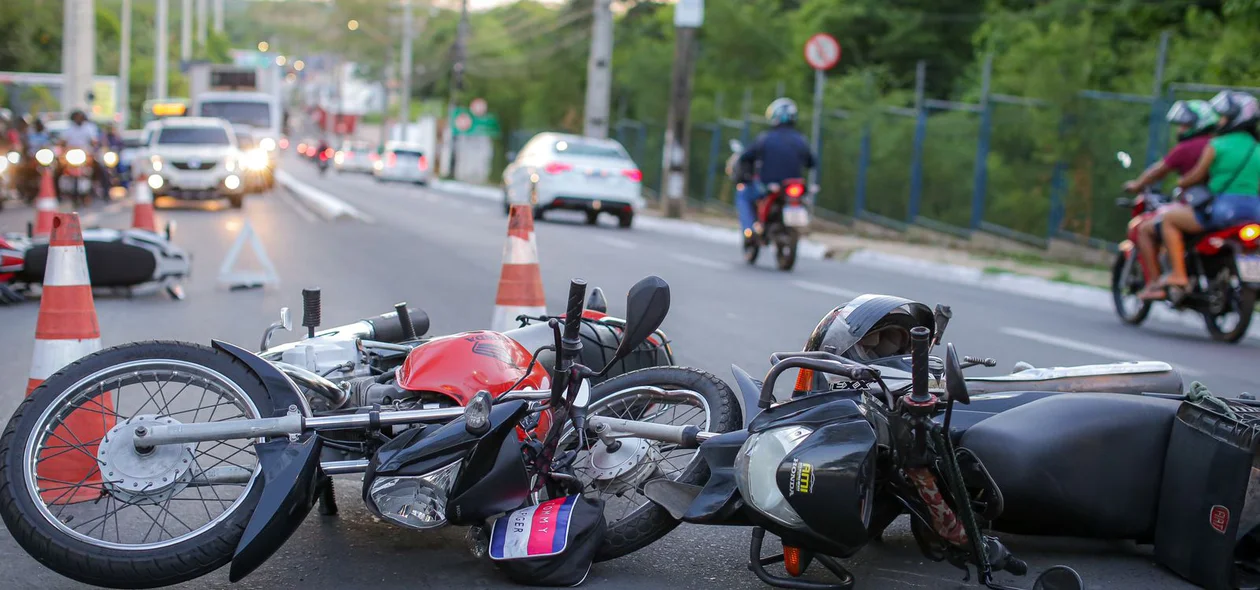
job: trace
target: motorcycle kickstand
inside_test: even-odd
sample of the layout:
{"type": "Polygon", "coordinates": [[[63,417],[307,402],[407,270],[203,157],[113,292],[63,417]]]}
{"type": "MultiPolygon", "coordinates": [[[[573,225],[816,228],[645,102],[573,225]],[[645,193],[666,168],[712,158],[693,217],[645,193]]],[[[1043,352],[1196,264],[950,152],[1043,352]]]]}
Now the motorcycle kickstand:
{"type": "Polygon", "coordinates": [[[319,497],[320,513],[325,516],[334,516],[338,514],[338,508],[336,502],[334,484],[332,477],[324,477],[320,487],[319,497]]]}

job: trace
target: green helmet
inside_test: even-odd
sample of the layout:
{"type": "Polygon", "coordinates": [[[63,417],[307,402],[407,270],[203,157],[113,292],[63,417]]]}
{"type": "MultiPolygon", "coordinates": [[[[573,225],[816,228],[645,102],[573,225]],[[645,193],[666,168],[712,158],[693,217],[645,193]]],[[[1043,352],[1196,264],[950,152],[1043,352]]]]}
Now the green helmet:
{"type": "Polygon", "coordinates": [[[1183,141],[1199,135],[1214,131],[1220,119],[1210,103],[1203,100],[1191,100],[1187,101],[1176,101],[1169,110],[1166,116],[1168,123],[1176,125],[1185,125],[1190,128],[1178,136],[1178,141],[1183,141]]]}

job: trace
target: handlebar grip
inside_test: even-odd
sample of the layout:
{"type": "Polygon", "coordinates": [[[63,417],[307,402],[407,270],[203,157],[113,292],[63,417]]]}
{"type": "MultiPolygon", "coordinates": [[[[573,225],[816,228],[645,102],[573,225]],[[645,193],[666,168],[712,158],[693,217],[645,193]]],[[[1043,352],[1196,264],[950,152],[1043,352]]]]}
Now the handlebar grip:
{"type": "Polygon", "coordinates": [[[415,328],[411,321],[410,314],[405,302],[401,302],[394,306],[402,333],[405,340],[411,340],[417,337],[415,328]]]}
{"type": "Polygon", "coordinates": [[[927,399],[928,393],[928,368],[931,331],[921,326],[916,326],[910,330],[912,350],[912,380],[913,384],[912,395],[914,399],[919,400],[927,399]]]}
{"type": "Polygon", "coordinates": [[[584,309],[587,283],[581,279],[572,279],[570,287],[568,301],[565,316],[563,339],[570,342],[579,340],[582,314],[584,309]]]}
{"type": "Polygon", "coordinates": [[[409,337],[407,332],[403,329],[398,312],[390,312],[362,320],[372,326],[371,339],[382,342],[397,343],[426,334],[430,327],[430,318],[422,309],[408,308],[407,313],[409,322],[415,335],[409,337]]]}

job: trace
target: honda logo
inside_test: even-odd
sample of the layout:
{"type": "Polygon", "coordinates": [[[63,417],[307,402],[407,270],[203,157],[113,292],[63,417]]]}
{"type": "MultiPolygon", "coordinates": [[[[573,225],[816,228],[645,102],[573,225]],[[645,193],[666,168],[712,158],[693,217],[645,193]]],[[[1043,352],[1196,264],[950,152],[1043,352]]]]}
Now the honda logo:
{"type": "Polygon", "coordinates": [[[188,164],[190,168],[200,168],[202,163],[198,160],[189,160],[188,164]]]}

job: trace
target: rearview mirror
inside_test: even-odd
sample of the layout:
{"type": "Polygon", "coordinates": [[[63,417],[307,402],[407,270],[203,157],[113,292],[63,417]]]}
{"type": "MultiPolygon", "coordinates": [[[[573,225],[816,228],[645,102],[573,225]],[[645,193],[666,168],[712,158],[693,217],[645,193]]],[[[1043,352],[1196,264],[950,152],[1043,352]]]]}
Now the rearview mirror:
{"type": "Polygon", "coordinates": [[[626,326],[620,343],[609,366],[614,362],[623,358],[633,351],[660,327],[668,313],[670,304],[670,290],[668,285],[661,277],[650,276],[641,280],[630,289],[627,298],[626,326]]]}
{"type": "Polygon", "coordinates": [[[937,304],[934,310],[934,314],[935,332],[933,344],[938,346],[942,341],[943,335],[949,322],[952,317],[952,310],[948,305],[937,304]]]}
{"type": "Polygon", "coordinates": [[[946,382],[945,387],[950,400],[966,405],[970,400],[962,368],[953,343],[946,344],[945,373],[946,382]]]}
{"type": "Polygon", "coordinates": [[[1117,160],[1121,163],[1122,167],[1126,169],[1130,168],[1132,162],[1132,158],[1127,152],[1121,151],[1116,153],[1117,160]]]}
{"type": "Polygon", "coordinates": [[[1065,566],[1054,566],[1041,574],[1034,583],[1033,590],[1083,590],[1084,586],[1083,582],[1079,574],[1069,567],[1065,566]]]}
{"type": "Polygon", "coordinates": [[[260,348],[260,352],[264,352],[269,349],[270,341],[274,332],[282,329],[288,331],[292,331],[292,323],[290,311],[288,307],[282,307],[280,310],[280,318],[278,322],[273,322],[265,332],[260,348]]]}
{"type": "Polygon", "coordinates": [[[607,301],[602,290],[598,287],[592,288],[585,307],[586,310],[606,314],[608,309],[607,305],[607,301]]]}

